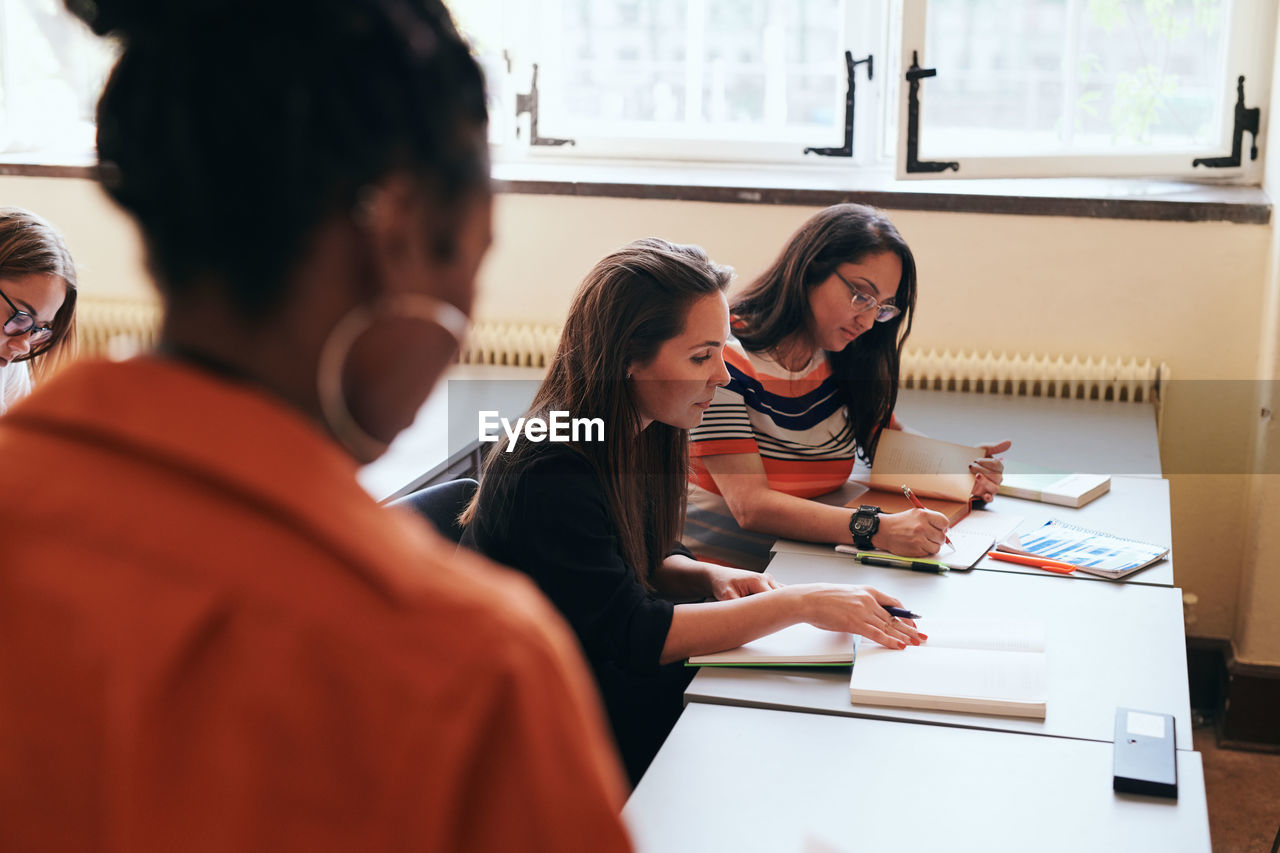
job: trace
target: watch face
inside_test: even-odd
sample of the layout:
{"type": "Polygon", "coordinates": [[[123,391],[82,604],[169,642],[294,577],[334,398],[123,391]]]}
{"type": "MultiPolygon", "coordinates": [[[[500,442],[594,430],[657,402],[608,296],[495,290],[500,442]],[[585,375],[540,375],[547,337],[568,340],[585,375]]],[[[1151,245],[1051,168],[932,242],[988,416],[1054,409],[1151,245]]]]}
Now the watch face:
{"type": "Polygon", "coordinates": [[[861,534],[869,532],[871,528],[873,518],[863,514],[859,514],[855,520],[854,527],[855,532],[861,534]]]}

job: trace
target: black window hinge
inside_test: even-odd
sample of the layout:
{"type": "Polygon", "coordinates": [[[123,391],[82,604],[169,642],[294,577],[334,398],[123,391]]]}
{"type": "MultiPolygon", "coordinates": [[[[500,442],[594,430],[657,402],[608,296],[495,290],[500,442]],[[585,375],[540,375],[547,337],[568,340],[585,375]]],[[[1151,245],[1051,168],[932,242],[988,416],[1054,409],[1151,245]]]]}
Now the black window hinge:
{"type": "Polygon", "coordinates": [[[923,78],[936,76],[936,69],[922,69],[918,63],[918,52],[913,50],[911,67],[905,72],[905,78],[909,84],[908,107],[908,120],[906,146],[906,173],[924,173],[939,172],[949,169],[957,172],[961,166],[958,162],[922,161],[918,159],[919,115],[919,81],[923,78]]]}
{"type": "Polygon", "coordinates": [[[855,114],[855,70],[858,65],[867,64],[868,81],[873,79],[873,54],[854,62],[851,52],[846,50],[844,54],[847,78],[844,125],[844,143],[842,147],[805,147],[803,154],[813,153],[822,156],[852,157],[855,114]]]}
{"type": "Polygon", "coordinates": [[[1256,160],[1258,155],[1257,140],[1260,124],[1260,107],[1246,108],[1244,104],[1244,86],[1245,78],[1242,74],[1237,81],[1237,100],[1235,105],[1232,150],[1231,156],[1224,157],[1195,158],[1192,163],[1193,167],[1202,166],[1213,168],[1238,167],[1242,164],[1243,135],[1246,130],[1253,136],[1250,151],[1250,160],[1256,160]]]}
{"type": "MultiPolygon", "coordinates": [[[[523,113],[528,113],[530,117],[530,145],[535,146],[549,146],[576,145],[576,140],[567,138],[545,137],[539,135],[538,128],[538,66],[535,62],[532,67],[532,77],[530,91],[523,94],[517,93],[516,99],[515,116],[517,120],[523,113]]],[[[516,133],[518,139],[519,133],[519,126],[517,124],[516,133]]]]}

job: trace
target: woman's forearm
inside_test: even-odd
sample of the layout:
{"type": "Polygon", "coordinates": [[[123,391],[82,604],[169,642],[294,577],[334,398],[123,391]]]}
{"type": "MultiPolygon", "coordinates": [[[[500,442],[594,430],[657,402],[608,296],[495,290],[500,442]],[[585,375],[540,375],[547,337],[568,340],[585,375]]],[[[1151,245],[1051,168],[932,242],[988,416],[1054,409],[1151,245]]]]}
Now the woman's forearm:
{"type": "Polygon", "coordinates": [[[731,509],[741,527],[754,532],[800,540],[838,544],[852,543],[849,522],[853,511],[848,508],[828,505],[770,489],[763,489],[755,492],[731,509]]]}
{"type": "Polygon", "coordinates": [[[797,594],[786,587],[732,600],[676,605],[660,661],[665,664],[699,654],[705,654],[736,647],[801,621],[797,594]]]}
{"type": "Polygon", "coordinates": [[[652,578],[654,585],[663,596],[671,600],[683,600],[709,598],[713,593],[706,569],[706,564],[681,554],[672,554],[665,558],[652,578]]]}

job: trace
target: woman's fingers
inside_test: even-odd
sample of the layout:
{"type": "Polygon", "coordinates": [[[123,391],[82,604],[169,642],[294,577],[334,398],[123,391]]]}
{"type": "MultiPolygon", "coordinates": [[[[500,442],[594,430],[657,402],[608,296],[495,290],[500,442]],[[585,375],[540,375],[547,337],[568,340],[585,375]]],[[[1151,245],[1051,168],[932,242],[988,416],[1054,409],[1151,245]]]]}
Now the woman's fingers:
{"type": "Polygon", "coordinates": [[[1011,440],[1002,440],[1002,441],[990,444],[977,445],[983,451],[985,456],[993,456],[998,453],[1002,453],[1007,451],[1011,448],[1012,444],[1011,440]]]}

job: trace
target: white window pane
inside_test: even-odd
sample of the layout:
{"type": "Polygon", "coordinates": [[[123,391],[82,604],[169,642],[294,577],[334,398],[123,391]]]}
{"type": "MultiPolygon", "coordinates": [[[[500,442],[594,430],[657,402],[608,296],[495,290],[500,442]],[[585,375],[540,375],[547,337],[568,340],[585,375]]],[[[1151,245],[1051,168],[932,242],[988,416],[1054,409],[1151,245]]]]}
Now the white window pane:
{"type": "Polygon", "coordinates": [[[92,154],[94,143],[94,111],[101,87],[117,53],[114,44],[92,35],[83,24],[69,14],[59,0],[0,0],[0,152],[7,154],[38,153],[48,158],[84,159],[92,154]]]}
{"type": "Polygon", "coordinates": [[[546,126],[558,135],[749,139],[764,141],[821,141],[843,126],[844,77],[843,72],[844,4],[839,0],[563,0],[556,47],[544,39],[539,59],[548,73],[542,91],[546,126]]]}
{"type": "Polygon", "coordinates": [[[1220,145],[1223,112],[1234,103],[1235,90],[1225,70],[1230,0],[928,0],[925,63],[939,74],[925,81],[919,151],[922,159],[1060,154],[1105,154],[1212,151],[1220,145]]]}

